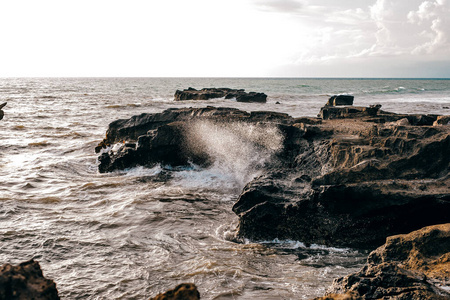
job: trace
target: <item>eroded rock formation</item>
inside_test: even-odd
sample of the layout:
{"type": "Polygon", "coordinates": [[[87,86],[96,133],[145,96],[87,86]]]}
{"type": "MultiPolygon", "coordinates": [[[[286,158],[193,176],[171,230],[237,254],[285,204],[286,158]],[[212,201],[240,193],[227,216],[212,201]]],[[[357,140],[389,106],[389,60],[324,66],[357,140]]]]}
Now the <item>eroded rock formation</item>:
{"type": "Polygon", "coordinates": [[[251,92],[246,93],[244,89],[217,88],[204,88],[200,90],[195,89],[191,87],[182,91],[178,89],[175,93],[174,98],[175,101],[188,100],[206,100],[218,98],[232,99],[235,98],[237,102],[256,102],[265,103],[267,100],[267,95],[263,93],[251,92]]]}
{"type": "MultiPolygon", "coordinates": [[[[193,163],[207,167],[213,159],[205,148],[192,146],[190,129],[198,120],[210,120],[223,127],[228,127],[235,123],[268,124],[274,125],[283,137],[283,147],[265,167],[265,173],[247,184],[233,208],[234,212],[239,216],[238,238],[249,238],[254,240],[293,239],[307,243],[373,249],[382,244],[387,236],[408,232],[433,224],[450,222],[450,126],[432,126],[439,118],[435,115],[406,115],[383,112],[379,107],[327,106],[322,109],[321,118],[293,118],[285,114],[269,112],[246,112],[229,108],[188,108],[167,110],[159,114],[145,114],[111,123],[104,141],[99,144],[97,150],[109,146],[111,150],[101,153],[99,171],[105,172],[137,166],[153,166],[158,163],[181,166],[193,163]]],[[[254,130],[265,130],[263,126],[254,130]]]]}
{"type": "Polygon", "coordinates": [[[372,252],[367,259],[367,264],[358,272],[342,278],[336,279],[328,291],[329,295],[323,298],[336,299],[345,295],[352,299],[450,299],[450,224],[444,224],[426,227],[408,234],[389,237],[384,245],[372,252]]]}

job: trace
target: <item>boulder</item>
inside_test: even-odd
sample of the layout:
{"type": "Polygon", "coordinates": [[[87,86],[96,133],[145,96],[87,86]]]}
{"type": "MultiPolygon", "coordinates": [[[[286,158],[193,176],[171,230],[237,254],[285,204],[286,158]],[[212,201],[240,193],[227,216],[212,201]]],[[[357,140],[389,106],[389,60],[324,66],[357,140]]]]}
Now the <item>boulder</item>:
{"type": "Polygon", "coordinates": [[[450,299],[450,224],[446,224],[430,226],[408,234],[394,236],[387,238],[386,243],[369,254],[366,265],[359,271],[346,277],[336,279],[328,290],[328,295],[352,294],[354,298],[349,299],[450,299]]]}
{"type": "Polygon", "coordinates": [[[200,294],[197,288],[194,284],[186,283],[184,283],[177,286],[172,290],[170,290],[164,293],[158,294],[158,295],[154,297],[149,299],[150,300],[199,300],[200,298],[200,294]]]}
{"type": "Polygon", "coordinates": [[[41,300],[53,300],[60,299],[56,288],[56,284],[51,280],[44,277],[38,261],[31,260],[15,266],[10,264],[3,265],[0,269],[0,299],[9,300],[26,300],[30,299],[41,300]]]}
{"type": "Polygon", "coordinates": [[[174,98],[175,101],[188,100],[206,100],[218,98],[232,99],[235,98],[239,102],[256,102],[265,103],[267,100],[267,95],[263,93],[250,92],[248,93],[241,89],[219,88],[204,88],[200,90],[195,89],[191,87],[182,91],[178,89],[175,93],[174,98]]]}

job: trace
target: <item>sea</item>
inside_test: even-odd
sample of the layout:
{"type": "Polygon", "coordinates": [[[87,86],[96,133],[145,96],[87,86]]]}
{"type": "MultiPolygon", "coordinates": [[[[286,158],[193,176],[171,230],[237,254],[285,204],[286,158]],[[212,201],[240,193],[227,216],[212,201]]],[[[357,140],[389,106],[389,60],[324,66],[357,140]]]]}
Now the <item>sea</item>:
{"type": "MultiPolygon", "coordinates": [[[[315,116],[331,95],[348,94],[355,96],[354,105],[363,106],[381,104],[383,110],[401,113],[434,114],[450,114],[450,80],[442,79],[215,78],[0,78],[0,104],[6,102],[4,119],[0,121],[0,264],[16,264],[32,259],[38,260],[46,277],[55,280],[61,299],[147,299],[185,282],[197,284],[202,299],[310,299],[323,294],[334,279],[357,271],[364,263],[368,253],[353,249],[328,247],[321,245],[305,245],[302,241],[282,240],[255,241],[234,239],[238,219],[231,209],[246,183],[265,171],[254,167],[250,160],[240,158],[254,156],[254,149],[245,145],[250,142],[237,136],[230,138],[234,131],[218,131],[204,136],[206,144],[214,144],[215,157],[222,162],[205,169],[194,166],[183,169],[174,169],[169,166],[140,167],[104,174],[97,172],[98,160],[94,148],[104,138],[109,122],[143,113],[157,113],[169,108],[217,106],[237,108],[248,111],[275,111],[289,114],[294,117],[315,116]],[[239,103],[232,99],[216,99],[205,101],[173,101],[175,90],[190,87],[198,89],[208,87],[227,87],[267,93],[268,103],[239,103]],[[224,138],[232,143],[216,144],[224,138]]],[[[270,161],[272,153],[259,153],[263,159],[270,161]]]]}

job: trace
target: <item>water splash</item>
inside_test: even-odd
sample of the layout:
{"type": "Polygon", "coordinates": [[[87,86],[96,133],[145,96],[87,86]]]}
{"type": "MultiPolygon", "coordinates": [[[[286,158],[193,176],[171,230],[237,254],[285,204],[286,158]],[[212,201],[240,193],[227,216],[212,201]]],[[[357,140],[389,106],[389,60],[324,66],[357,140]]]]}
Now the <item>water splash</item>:
{"type": "Polygon", "coordinates": [[[259,174],[266,164],[270,163],[273,155],[282,149],[284,137],[278,128],[274,124],[237,122],[227,123],[215,122],[202,120],[190,124],[186,131],[188,147],[195,153],[206,154],[212,163],[209,169],[232,178],[235,183],[237,188],[241,188],[253,178],[259,174]]]}

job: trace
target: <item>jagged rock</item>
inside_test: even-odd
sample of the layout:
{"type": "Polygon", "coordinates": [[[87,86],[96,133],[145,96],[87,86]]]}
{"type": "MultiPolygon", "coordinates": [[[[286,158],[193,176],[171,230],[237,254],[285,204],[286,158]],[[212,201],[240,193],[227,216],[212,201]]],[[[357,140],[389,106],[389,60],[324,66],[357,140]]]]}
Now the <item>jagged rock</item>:
{"type": "Polygon", "coordinates": [[[102,173],[139,166],[146,166],[150,167],[159,164],[175,166],[188,166],[193,163],[198,165],[205,166],[209,164],[209,157],[206,153],[194,145],[189,144],[186,139],[186,130],[193,126],[193,122],[201,120],[207,120],[223,124],[235,122],[264,123],[270,122],[280,124],[293,122],[293,118],[285,114],[273,112],[255,112],[249,113],[231,108],[221,108],[208,107],[204,108],[192,108],[170,109],[158,114],[142,114],[126,120],[119,120],[111,123],[106,134],[106,138],[95,148],[98,153],[102,149],[117,144],[112,149],[103,153],[99,157],[99,171],[102,173]]]}
{"type": "Polygon", "coordinates": [[[217,88],[204,88],[200,90],[195,89],[191,87],[182,91],[178,89],[175,93],[174,98],[175,101],[186,100],[207,100],[217,98],[222,98],[229,99],[236,98],[236,101],[241,102],[258,102],[265,103],[267,100],[267,95],[263,93],[250,92],[248,93],[243,89],[217,88]]]}
{"type": "MultiPolygon", "coordinates": [[[[403,126],[386,122],[407,118],[411,124],[421,124],[427,117],[412,115],[399,115],[378,111],[376,115],[363,115],[356,118],[322,120],[321,124],[293,124],[286,130],[285,149],[279,156],[284,168],[272,170],[248,183],[232,209],[239,217],[238,237],[255,240],[290,239],[333,246],[351,247],[372,249],[382,244],[387,236],[413,231],[431,224],[450,222],[450,155],[450,131],[447,126],[433,127],[426,125],[403,126]]],[[[336,108],[346,112],[348,107],[336,108]]]]}
{"type": "Polygon", "coordinates": [[[200,294],[197,288],[194,284],[185,283],[177,286],[173,289],[149,299],[150,300],[196,300],[200,299],[200,294]]]}
{"type": "Polygon", "coordinates": [[[438,116],[436,120],[435,122],[434,120],[433,126],[445,125],[449,125],[450,123],[450,116],[438,116]]]}
{"type": "Polygon", "coordinates": [[[328,290],[329,294],[351,293],[359,299],[450,299],[450,224],[443,224],[426,227],[408,234],[389,237],[384,245],[372,252],[367,259],[367,263],[360,271],[345,277],[336,279],[328,290]]]}
{"type": "MultiPolygon", "coordinates": [[[[249,238],[254,240],[289,239],[326,245],[372,249],[381,245],[387,236],[413,231],[431,224],[450,222],[450,130],[449,126],[431,126],[438,116],[430,115],[405,115],[381,111],[378,106],[357,109],[355,113],[348,110],[356,107],[330,107],[339,118],[293,118],[287,115],[273,112],[255,112],[249,113],[235,109],[214,107],[173,109],[157,114],[144,114],[125,120],[119,120],[110,124],[106,137],[99,145],[112,147],[99,156],[99,172],[105,172],[124,169],[140,165],[151,167],[157,164],[183,166],[192,163],[202,166],[211,164],[212,158],[204,146],[192,143],[192,129],[198,121],[206,120],[224,128],[232,127],[236,124],[273,124],[282,136],[283,148],[274,156],[275,160],[264,166],[265,173],[247,184],[233,208],[239,219],[237,238],[249,238]]],[[[214,131],[206,134],[214,135],[214,131]]]]}
{"type": "Polygon", "coordinates": [[[326,102],[326,106],[334,106],[349,105],[353,105],[354,97],[355,96],[349,95],[335,95],[331,97],[330,97],[327,103],[326,102]]]}
{"type": "Polygon", "coordinates": [[[44,277],[38,261],[31,260],[15,266],[8,264],[3,265],[0,269],[0,300],[26,300],[30,299],[41,300],[53,300],[60,299],[56,288],[56,284],[51,280],[44,277]]]}
{"type": "Polygon", "coordinates": [[[6,107],[7,102],[6,102],[0,105],[0,120],[2,120],[4,116],[4,111],[2,109],[5,105],[6,107]]]}

